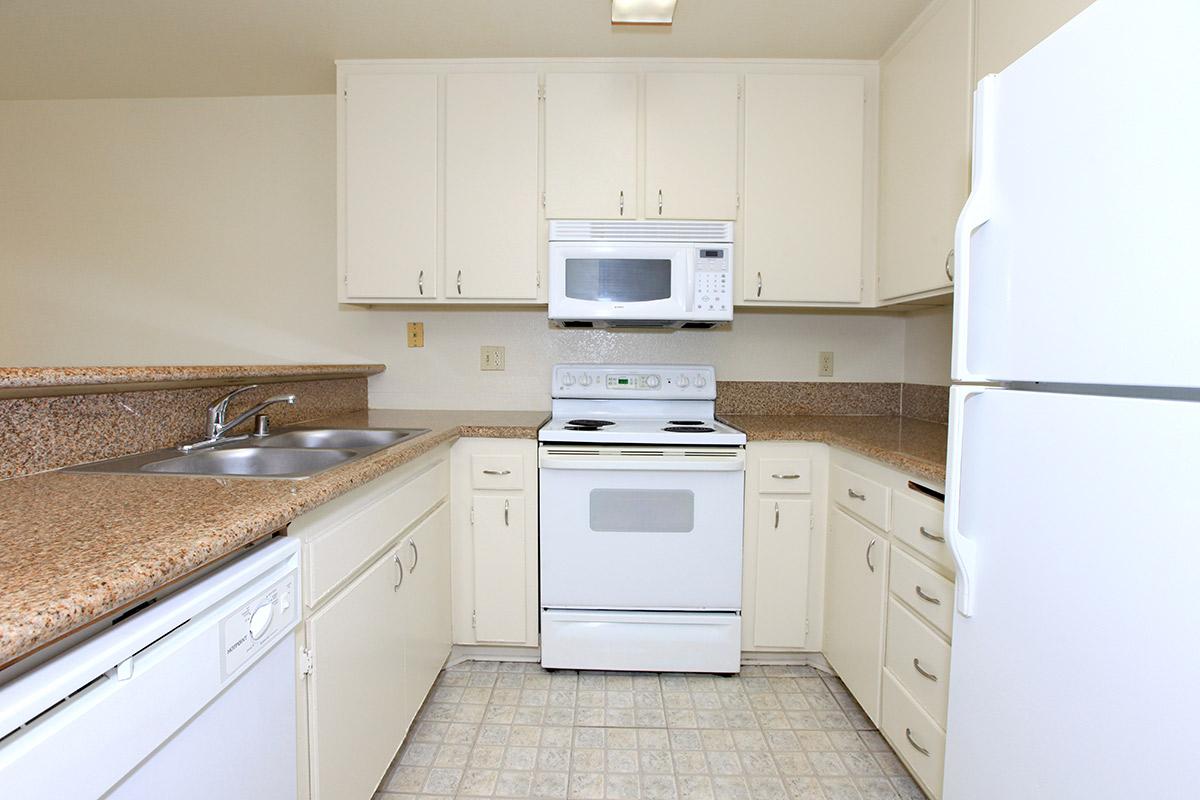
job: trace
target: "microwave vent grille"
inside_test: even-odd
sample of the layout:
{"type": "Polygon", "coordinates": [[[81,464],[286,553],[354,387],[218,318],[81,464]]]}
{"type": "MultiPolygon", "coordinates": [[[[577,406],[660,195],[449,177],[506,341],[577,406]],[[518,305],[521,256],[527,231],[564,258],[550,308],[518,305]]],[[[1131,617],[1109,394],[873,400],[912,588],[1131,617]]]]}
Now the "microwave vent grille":
{"type": "Polygon", "coordinates": [[[550,241],[618,241],[641,242],[699,242],[730,243],[733,238],[733,222],[687,221],[625,221],[603,220],[551,220],[549,237],[550,241]]]}

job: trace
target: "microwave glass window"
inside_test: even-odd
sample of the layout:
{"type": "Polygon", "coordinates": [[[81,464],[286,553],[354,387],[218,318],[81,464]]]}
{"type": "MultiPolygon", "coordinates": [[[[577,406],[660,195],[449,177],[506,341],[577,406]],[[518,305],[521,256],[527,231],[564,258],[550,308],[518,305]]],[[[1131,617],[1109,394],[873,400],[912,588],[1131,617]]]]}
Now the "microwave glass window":
{"type": "Polygon", "coordinates": [[[641,302],[670,299],[671,295],[671,259],[636,259],[626,258],[606,259],[566,258],[565,281],[566,295],[572,299],[621,303],[628,302],[641,302]]]}
{"type": "Polygon", "coordinates": [[[592,489],[589,498],[589,525],[593,532],[644,533],[690,533],[694,528],[695,496],[693,491],[685,490],[606,489],[592,489]]]}

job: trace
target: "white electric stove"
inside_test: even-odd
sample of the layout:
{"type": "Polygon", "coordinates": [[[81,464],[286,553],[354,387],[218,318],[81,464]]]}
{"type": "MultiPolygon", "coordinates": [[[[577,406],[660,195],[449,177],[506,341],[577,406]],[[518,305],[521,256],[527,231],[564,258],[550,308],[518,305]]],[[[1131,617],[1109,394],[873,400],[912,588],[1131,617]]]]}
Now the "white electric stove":
{"type": "Polygon", "coordinates": [[[715,420],[715,373],[711,366],[565,364],[556,366],[552,378],[552,418],[539,432],[542,665],[548,668],[732,673],[739,670],[745,434],[715,420]]]}

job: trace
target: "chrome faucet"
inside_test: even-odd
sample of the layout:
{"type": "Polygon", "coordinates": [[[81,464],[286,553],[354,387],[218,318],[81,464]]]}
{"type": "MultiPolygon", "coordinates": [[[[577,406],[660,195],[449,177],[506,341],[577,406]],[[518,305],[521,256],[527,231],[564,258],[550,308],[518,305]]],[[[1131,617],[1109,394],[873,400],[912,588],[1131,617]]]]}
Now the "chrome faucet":
{"type": "Polygon", "coordinates": [[[207,407],[206,439],[195,443],[182,445],[177,448],[185,452],[249,438],[247,434],[234,437],[225,436],[228,432],[269,406],[278,403],[296,404],[295,394],[277,395],[266,399],[232,419],[227,421],[228,408],[231,400],[238,395],[258,387],[258,385],[248,385],[234,390],[213,402],[207,407]]]}

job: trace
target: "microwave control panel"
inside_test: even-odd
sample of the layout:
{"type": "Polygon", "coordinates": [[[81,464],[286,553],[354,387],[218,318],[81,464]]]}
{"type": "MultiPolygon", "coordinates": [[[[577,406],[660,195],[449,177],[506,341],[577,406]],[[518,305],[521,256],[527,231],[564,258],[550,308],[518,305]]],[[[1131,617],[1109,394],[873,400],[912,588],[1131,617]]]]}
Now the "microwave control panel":
{"type": "Polygon", "coordinates": [[[730,255],[732,247],[728,245],[718,246],[699,246],[696,251],[695,283],[693,309],[699,313],[721,315],[717,318],[728,319],[732,309],[732,287],[733,281],[730,255]]]}

